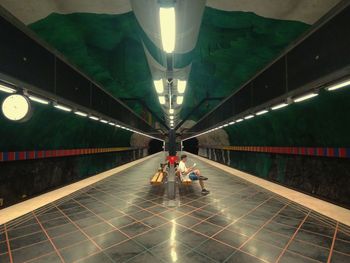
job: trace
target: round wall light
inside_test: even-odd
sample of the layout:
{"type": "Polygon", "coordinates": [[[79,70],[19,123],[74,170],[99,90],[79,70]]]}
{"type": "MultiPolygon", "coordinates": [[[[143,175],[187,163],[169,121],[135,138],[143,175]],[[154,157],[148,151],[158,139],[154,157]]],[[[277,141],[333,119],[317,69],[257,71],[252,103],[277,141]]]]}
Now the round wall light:
{"type": "Polygon", "coordinates": [[[29,100],[24,96],[19,94],[15,94],[9,96],[5,98],[2,104],[2,111],[3,113],[6,118],[12,121],[25,121],[30,118],[31,114],[31,108],[29,100]]]}

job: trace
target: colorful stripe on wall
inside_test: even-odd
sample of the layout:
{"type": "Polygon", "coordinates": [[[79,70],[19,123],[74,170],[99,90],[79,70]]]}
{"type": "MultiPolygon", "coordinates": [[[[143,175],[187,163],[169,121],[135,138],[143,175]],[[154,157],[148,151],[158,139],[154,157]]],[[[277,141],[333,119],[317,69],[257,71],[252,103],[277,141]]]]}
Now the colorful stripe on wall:
{"type": "Polygon", "coordinates": [[[265,153],[284,154],[297,155],[318,156],[327,157],[346,158],[350,158],[350,148],[338,147],[282,147],[260,146],[198,146],[201,148],[224,149],[223,150],[237,151],[258,152],[265,153]]]}
{"type": "Polygon", "coordinates": [[[117,152],[134,150],[139,148],[127,147],[113,147],[111,148],[96,148],[74,149],[52,150],[40,150],[24,151],[0,152],[0,162],[10,161],[27,160],[39,159],[46,158],[59,157],[63,157],[81,155],[85,155],[102,153],[117,152]]]}

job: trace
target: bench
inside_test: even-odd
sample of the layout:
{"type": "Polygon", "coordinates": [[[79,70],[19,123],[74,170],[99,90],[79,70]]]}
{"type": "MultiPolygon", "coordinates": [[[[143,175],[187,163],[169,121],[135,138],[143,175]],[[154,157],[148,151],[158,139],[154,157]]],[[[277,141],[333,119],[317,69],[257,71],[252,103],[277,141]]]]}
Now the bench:
{"type": "Polygon", "coordinates": [[[180,170],[177,170],[175,173],[175,175],[181,183],[182,185],[186,185],[187,186],[192,184],[192,180],[191,179],[187,179],[183,180],[181,179],[180,170]]]}
{"type": "Polygon", "coordinates": [[[153,176],[151,179],[150,184],[153,185],[159,185],[163,184],[164,181],[167,175],[167,173],[162,171],[157,171],[153,176]]]}

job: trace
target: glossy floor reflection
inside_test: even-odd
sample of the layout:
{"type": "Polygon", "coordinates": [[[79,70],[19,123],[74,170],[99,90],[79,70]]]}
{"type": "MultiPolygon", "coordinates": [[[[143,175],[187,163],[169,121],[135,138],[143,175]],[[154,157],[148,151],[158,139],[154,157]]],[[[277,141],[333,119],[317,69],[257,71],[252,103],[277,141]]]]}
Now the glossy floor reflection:
{"type": "Polygon", "coordinates": [[[334,220],[327,218],[263,189],[229,175],[198,160],[195,160],[204,175],[209,176],[208,187],[212,194],[202,197],[198,184],[194,183],[191,187],[179,188],[177,207],[168,207],[163,187],[153,188],[149,185],[149,179],[160,161],[160,155],[106,179],[0,227],[0,262],[153,262],[292,262],[350,262],[350,229],[334,220]]]}

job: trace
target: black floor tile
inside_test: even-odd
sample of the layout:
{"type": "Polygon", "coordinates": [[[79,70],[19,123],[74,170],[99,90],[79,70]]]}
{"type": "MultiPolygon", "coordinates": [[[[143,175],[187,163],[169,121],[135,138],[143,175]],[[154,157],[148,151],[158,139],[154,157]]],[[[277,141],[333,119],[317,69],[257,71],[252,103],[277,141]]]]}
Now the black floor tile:
{"type": "Polygon", "coordinates": [[[145,249],[131,240],[129,240],[117,245],[116,245],[104,251],[110,258],[116,262],[124,262],[129,259],[134,257],[145,251],[145,249]]]}
{"type": "Polygon", "coordinates": [[[10,263],[10,258],[8,254],[8,253],[4,254],[0,254],[0,262],[3,263],[10,263]]]}
{"type": "Polygon", "coordinates": [[[246,252],[259,258],[263,260],[265,260],[269,262],[275,262],[282,251],[282,249],[274,246],[272,246],[267,243],[260,241],[256,239],[252,239],[247,243],[243,246],[242,251],[246,252]]]}
{"type": "Polygon", "coordinates": [[[150,252],[154,255],[166,262],[178,262],[185,255],[192,250],[189,247],[174,239],[169,239],[162,243],[150,249],[150,252]]]}
{"type": "Polygon", "coordinates": [[[212,259],[219,262],[224,262],[232,253],[236,251],[236,249],[221,243],[212,239],[210,239],[200,245],[199,247],[195,248],[195,251],[207,256],[212,259]]]}
{"type": "Polygon", "coordinates": [[[176,222],[186,227],[190,227],[189,228],[199,223],[200,221],[201,223],[201,220],[195,217],[189,216],[183,216],[181,217],[177,219],[176,218],[176,222]]]}
{"type": "Polygon", "coordinates": [[[168,220],[158,216],[154,216],[147,218],[141,221],[143,223],[147,225],[152,228],[154,228],[162,225],[170,221],[168,221],[168,220]]]}
{"type": "Polygon", "coordinates": [[[194,248],[196,247],[208,239],[208,238],[191,230],[186,230],[185,232],[181,233],[182,234],[178,237],[175,238],[177,239],[184,244],[192,248],[194,248]]]}
{"type": "Polygon", "coordinates": [[[47,238],[43,231],[39,232],[37,232],[33,234],[28,235],[13,239],[10,240],[10,244],[11,250],[17,249],[37,243],[47,240],[47,238]]]}
{"type": "Polygon", "coordinates": [[[99,250],[92,242],[87,240],[87,241],[82,242],[77,244],[73,246],[68,247],[61,250],[59,250],[63,258],[66,262],[73,262],[81,258],[86,257],[90,255],[99,251],[99,250]]]}
{"type": "Polygon", "coordinates": [[[247,236],[244,236],[233,232],[228,230],[223,230],[223,231],[214,236],[213,237],[213,238],[225,243],[236,248],[240,247],[248,238],[247,236]]]}
{"type": "Polygon", "coordinates": [[[203,210],[197,210],[193,212],[189,214],[189,215],[197,218],[201,220],[203,220],[207,219],[212,216],[213,216],[213,214],[205,211],[203,210]]]}
{"type": "Polygon", "coordinates": [[[228,226],[227,229],[231,231],[236,232],[236,233],[249,236],[255,233],[259,228],[260,227],[244,224],[238,222],[228,226]]]}
{"type": "Polygon", "coordinates": [[[140,221],[142,220],[153,216],[153,214],[149,212],[142,210],[140,211],[130,215],[133,218],[140,221]]]}
{"type": "Polygon", "coordinates": [[[125,240],[128,239],[127,236],[126,236],[119,231],[117,230],[110,232],[94,237],[93,240],[103,249],[107,248],[120,243],[125,240]]]}
{"type": "Polygon", "coordinates": [[[51,238],[66,234],[78,230],[78,229],[74,224],[70,223],[56,227],[51,228],[46,230],[46,231],[51,238]]]}
{"type": "Polygon", "coordinates": [[[1,243],[0,241],[0,254],[3,254],[8,252],[8,248],[7,243],[6,241],[2,241],[1,243]]]}
{"type": "Polygon", "coordinates": [[[257,233],[254,238],[258,240],[263,241],[272,245],[279,247],[283,249],[288,243],[290,239],[290,237],[277,234],[277,233],[263,229],[257,233]]]}
{"type": "Polygon", "coordinates": [[[131,237],[133,237],[139,234],[141,234],[151,229],[151,228],[141,223],[140,223],[137,222],[130,225],[124,227],[120,229],[120,230],[128,236],[131,237]]]}
{"type": "Polygon", "coordinates": [[[336,251],[350,255],[350,242],[347,242],[342,240],[336,239],[335,242],[334,246],[334,250],[336,250],[336,251]]]}
{"type": "Polygon", "coordinates": [[[123,227],[134,223],[135,221],[134,219],[128,216],[122,216],[120,217],[111,219],[110,221],[109,219],[109,223],[110,223],[114,226],[118,228],[122,228],[123,227]]]}
{"type": "Polygon", "coordinates": [[[226,262],[229,263],[261,263],[266,262],[240,251],[236,251],[232,256],[230,256],[226,262]]]}
{"type": "Polygon", "coordinates": [[[11,239],[19,237],[30,234],[37,232],[43,231],[42,230],[39,224],[34,224],[32,225],[23,227],[14,229],[10,229],[8,232],[7,231],[9,239],[11,239]]]}
{"type": "Polygon", "coordinates": [[[280,260],[280,263],[314,263],[318,261],[316,261],[311,259],[300,255],[295,253],[293,253],[286,251],[282,256],[280,260]]]}
{"type": "Polygon", "coordinates": [[[94,254],[87,257],[83,259],[78,261],[80,263],[114,263],[114,262],[109,256],[102,252],[101,252],[94,254]]]}
{"type": "Polygon", "coordinates": [[[39,243],[16,250],[12,251],[12,255],[14,262],[22,262],[26,261],[54,252],[54,249],[49,241],[45,241],[40,243],[39,243]]]}
{"type": "Polygon", "coordinates": [[[61,259],[56,252],[50,254],[42,256],[33,260],[34,261],[30,261],[30,263],[62,263],[62,261],[61,259]]]}
{"type": "Polygon", "coordinates": [[[201,222],[192,228],[194,230],[210,237],[219,232],[222,228],[218,226],[205,222],[201,222]]]}
{"type": "Polygon", "coordinates": [[[329,254],[329,250],[321,247],[314,246],[304,242],[296,241],[298,240],[293,240],[291,244],[289,245],[288,250],[302,255],[307,257],[313,259],[323,262],[327,261],[329,254]]]}
{"type": "Polygon", "coordinates": [[[195,263],[212,263],[217,262],[213,260],[204,255],[201,254],[194,251],[192,251],[182,257],[178,260],[175,262],[180,263],[190,263],[188,262],[195,263]]]}
{"type": "Polygon", "coordinates": [[[350,255],[348,255],[336,252],[333,252],[332,255],[331,259],[331,263],[346,263],[350,262],[350,255]]]}
{"type": "Polygon", "coordinates": [[[109,232],[115,229],[116,228],[110,225],[111,224],[106,223],[102,222],[104,223],[97,224],[90,227],[84,228],[84,232],[90,237],[94,237],[98,235],[105,234],[103,233],[109,232]]]}
{"type": "Polygon", "coordinates": [[[211,217],[206,220],[207,221],[214,224],[219,226],[224,227],[230,224],[231,222],[232,224],[232,220],[229,219],[221,215],[215,215],[211,217]]]}
{"type": "Polygon", "coordinates": [[[129,263],[164,263],[154,255],[148,252],[144,252],[134,257],[127,261],[129,263]]]}
{"type": "Polygon", "coordinates": [[[316,245],[324,247],[328,249],[330,249],[330,248],[332,244],[333,238],[328,237],[319,235],[312,232],[301,230],[299,230],[295,238],[295,239],[308,242],[314,244],[312,245],[316,245]]]}
{"type": "Polygon", "coordinates": [[[62,249],[66,247],[70,246],[83,241],[87,240],[87,238],[84,234],[79,231],[74,231],[76,232],[71,232],[65,235],[60,236],[52,239],[52,240],[55,245],[57,249],[62,249]]]}

